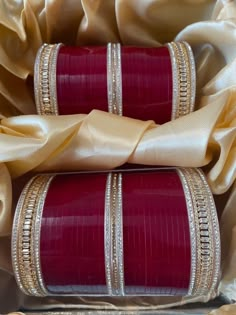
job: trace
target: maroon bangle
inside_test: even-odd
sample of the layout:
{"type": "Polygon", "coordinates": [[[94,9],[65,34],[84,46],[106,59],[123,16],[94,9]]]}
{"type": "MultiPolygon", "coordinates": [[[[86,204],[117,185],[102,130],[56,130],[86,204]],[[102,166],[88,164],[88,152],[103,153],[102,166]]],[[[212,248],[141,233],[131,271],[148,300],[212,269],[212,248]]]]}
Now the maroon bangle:
{"type": "Polygon", "coordinates": [[[87,115],[91,110],[96,109],[143,120],[151,119],[160,124],[187,114],[194,110],[196,83],[194,58],[190,46],[185,42],[172,42],[166,46],[155,48],[127,47],[116,44],[109,44],[105,47],[67,47],[60,44],[56,45],[45,45],[40,48],[35,63],[35,97],[38,113],[42,115],[65,115],[82,113],[87,115]]]}
{"type": "Polygon", "coordinates": [[[14,271],[18,285],[26,294],[39,296],[56,295],[102,295],[106,296],[159,295],[202,295],[211,293],[216,289],[220,272],[220,242],[217,216],[212,195],[202,172],[197,169],[167,169],[161,170],[131,172],[54,175],[37,175],[26,185],[19,200],[14,219],[12,243],[12,256],[14,271]]]}

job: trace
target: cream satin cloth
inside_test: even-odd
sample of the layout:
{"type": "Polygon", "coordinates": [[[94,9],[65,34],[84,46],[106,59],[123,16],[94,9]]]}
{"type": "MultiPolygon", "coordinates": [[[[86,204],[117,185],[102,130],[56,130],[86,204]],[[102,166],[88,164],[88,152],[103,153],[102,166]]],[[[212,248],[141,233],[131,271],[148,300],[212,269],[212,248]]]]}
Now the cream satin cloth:
{"type": "MultiPolygon", "coordinates": [[[[216,194],[228,193],[228,199],[221,220],[223,273],[219,289],[231,299],[236,299],[236,186],[234,185],[236,173],[236,1],[188,0],[80,0],[0,0],[0,113],[1,117],[0,138],[0,236],[0,312],[12,311],[22,307],[33,310],[67,306],[82,308],[106,309],[151,310],[197,301],[207,301],[211,296],[182,299],[175,297],[167,297],[144,299],[110,299],[102,300],[67,298],[36,299],[24,296],[16,287],[12,273],[10,255],[10,237],[12,213],[27,172],[32,171],[70,170],[114,168],[126,162],[153,165],[203,166],[212,190],[216,194]],[[32,80],[34,59],[38,49],[43,42],[61,42],[78,45],[97,44],[119,41],[127,45],[157,46],[172,40],[186,40],[193,46],[197,68],[197,91],[196,112],[175,121],[159,126],[150,121],[144,122],[97,111],[93,111],[88,115],[78,115],[59,117],[41,117],[34,115],[36,111],[33,97],[32,80]],[[10,176],[14,178],[13,199],[11,195],[11,181],[10,176]],[[21,180],[16,180],[20,175],[24,175],[21,180]]],[[[222,208],[222,200],[218,197],[217,205],[222,208]]],[[[223,309],[214,314],[226,314],[223,309]]]]}
{"type": "MultiPolygon", "coordinates": [[[[217,310],[209,311],[205,309],[200,308],[194,309],[190,309],[176,310],[170,309],[172,310],[150,311],[147,312],[143,311],[138,311],[132,312],[134,311],[121,312],[117,313],[116,311],[110,311],[107,314],[112,315],[166,315],[235,315],[236,311],[236,309],[234,305],[227,305],[217,310]]],[[[106,315],[106,313],[107,312],[101,311],[85,311],[75,312],[77,311],[70,312],[66,311],[64,315],[106,315]]],[[[46,312],[45,315],[62,315],[61,313],[55,312],[56,313],[50,312],[46,312]]],[[[24,313],[18,312],[14,312],[7,315],[24,315],[24,313]]],[[[41,313],[29,313],[29,315],[36,315],[41,313]]]]}

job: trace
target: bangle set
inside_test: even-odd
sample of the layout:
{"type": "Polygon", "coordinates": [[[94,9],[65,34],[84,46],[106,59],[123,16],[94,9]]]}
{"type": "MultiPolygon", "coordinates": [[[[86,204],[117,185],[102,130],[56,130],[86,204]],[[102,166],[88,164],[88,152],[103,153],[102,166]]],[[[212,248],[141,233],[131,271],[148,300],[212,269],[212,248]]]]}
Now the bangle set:
{"type": "Polygon", "coordinates": [[[35,98],[38,115],[65,115],[82,113],[86,114],[95,109],[106,111],[114,114],[128,116],[136,119],[147,120],[151,119],[160,124],[188,114],[194,110],[194,106],[196,90],[196,78],[194,57],[190,45],[186,42],[170,42],[166,46],[154,48],[128,47],[110,43],[105,47],[67,47],[60,44],[50,45],[44,44],[39,50],[35,64],[35,98]]]}
{"type": "Polygon", "coordinates": [[[150,170],[102,173],[37,175],[25,187],[18,203],[13,226],[12,251],[13,266],[17,282],[25,294],[38,296],[59,295],[119,296],[156,295],[204,295],[214,291],[218,283],[220,271],[220,241],[218,221],[213,198],[203,173],[197,169],[178,169],[150,170]]]}
{"type": "MultiPolygon", "coordinates": [[[[204,296],[216,292],[220,277],[220,258],[221,254],[219,225],[213,197],[202,170],[195,168],[167,168],[127,169],[104,172],[94,172],[39,174],[33,177],[23,189],[16,208],[13,225],[12,240],[12,255],[13,269],[18,286],[25,294],[38,297],[63,295],[100,296],[204,296]]],[[[182,117],[194,111],[196,88],[196,73],[193,52],[188,42],[172,42],[161,47],[151,48],[122,46],[118,43],[110,43],[106,46],[98,47],[70,47],[59,44],[44,44],[38,51],[35,63],[34,88],[37,111],[39,115],[56,115],[87,114],[94,109],[106,111],[112,114],[144,120],[154,120],[158,125],[182,117]]]]}

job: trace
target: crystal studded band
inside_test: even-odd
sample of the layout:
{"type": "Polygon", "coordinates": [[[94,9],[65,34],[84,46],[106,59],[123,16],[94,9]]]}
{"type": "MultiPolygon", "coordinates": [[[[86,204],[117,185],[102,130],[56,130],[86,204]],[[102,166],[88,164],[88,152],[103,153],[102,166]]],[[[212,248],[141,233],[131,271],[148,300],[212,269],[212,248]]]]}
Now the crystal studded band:
{"type": "Polygon", "coordinates": [[[199,169],[191,169],[184,168],[178,169],[178,173],[182,182],[186,200],[190,227],[191,251],[191,274],[188,295],[202,295],[211,294],[216,288],[219,280],[220,272],[220,236],[219,227],[216,210],[213,197],[209,187],[203,174],[199,169]]]}
{"type": "Polygon", "coordinates": [[[41,218],[45,199],[50,183],[54,176],[40,175],[35,177],[25,186],[17,205],[13,224],[12,241],[12,255],[13,267],[17,283],[20,288],[25,294],[37,296],[45,296],[50,295],[45,286],[42,275],[40,261],[40,236],[41,218]]]}
{"type": "Polygon", "coordinates": [[[176,42],[175,44],[177,47],[179,54],[183,59],[183,63],[185,59],[186,67],[186,72],[182,69],[180,69],[180,85],[182,83],[181,82],[185,82],[183,77],[186,73],[187,88],[186,92],[185,93],[184,88],[180,88],[180,115],[182,116],[187,114],[193,111],[194,109],[195,102],[196,86],[196,77],[195,64],[193,54],[191,48],[187,42],[176,42]]]}
{"type": "Polygon", "coordinates": [[[191,48],[188,43],[184,42],[172,42],[167,44],[170,53],[172,66],[173,87],[172,108],[172,120],[177,118],[188,114],[194,110],[195,97],[196,91],[196,75],[194,57],[191,48]]]}
{"type": "Polygon", "coordinates": [[[56,69],[57,59],[60,48],[62,44],[51,45],[45,44],[39,49],[37,54],[35,63],[34,72],[34,89],[36,106],[38,114],[43,115],[58,115],[57,89],[56,87],[57,85],[56,69]]]}
{"type": "Polygon", "coordinates": [[[178,116],[177,118],[185,115],[189,113],[190,109],[190,100],[191,94],[190,96],[191,91],[190,86],[190,71],[188,57],[183,43],[177,42],[173,43],[175,51],[177,55],[177,59],[179,64],[179,96],[178,113],[177,111],[178,116]]]}
{"type": "Polygon", "coordinates": [[[108,108],[108,112],[122,116],[123,109],[122,102],[122,81],[121,58],[121,46],[119,43],[115,44],[110,42],[107,46],[107,88],[108,108]]]}
{"type": "Polygon", "coordinates": [[[123,253],[123,224],[122,201],[122,173],[109,173],[107,179],[105,197],[105,205],[104,228],[105,268],[106,272],[106,278],[108,293],[111,296],[124,296],[124,276],[123,253]]]}
{"type": "Polygon", "coordinates": [[[189,63],[190,71],[190,87],[191,85],[190,92],[190,112],[193,112],[194,110],[195,105],[196,89],[196,72],[195,61],[192,49],[188,43],[184,41],[183,44],[183,46],[187,54],[187,58],[189,63]]]}

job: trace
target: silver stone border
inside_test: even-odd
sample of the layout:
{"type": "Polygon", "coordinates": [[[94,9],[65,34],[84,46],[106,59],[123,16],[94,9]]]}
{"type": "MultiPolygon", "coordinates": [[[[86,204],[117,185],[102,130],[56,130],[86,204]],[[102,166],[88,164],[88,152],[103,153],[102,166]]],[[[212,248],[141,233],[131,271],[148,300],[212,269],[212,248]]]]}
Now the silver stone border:
{"type": "Polygon", "coordinates": [[[112,181],[112,175],[110,172],[107,177],[105,193],[105,209],[104,216],[104,247],[105,253],[104,251],[105,265],[105,270],[108,295],[112,295],[112,282],[111,277],[112,279],[112,274],[111,265],[112,267],[111,258],[111,254],[110,250],[111,246],[111,226],[110,221],[111,223],[110,202],[111,191],[112,181]]]}
{"type": "Polygon", "coordinates": [[[108,112],[122,116],[123,112],[122,97],[122,80],[121,57],[121,45],[118,43],[108,43],[107,48],[107,92],[108,108],[108,112]]]}
{"type": "Polygon", "coordinates": [[[189,64],[187,50],[186,52],[185,45],[181,42],[173,42],[177,56],[179,69],[179,87],[180,93],[178,109],[177,116],[176,118],[189,114],[190,110],[191,88],[190,62],[189,64]]]}
{"type": "Polygon", "coordinates": [[[191,48],[189,44],[185,42],[172,42],[167,44],[169,51],[171,60],[172,70],[173,91],[172,94],[172,112],[171,119],[173,120],[180,117],[190,113],[194,110],[195,105],[196,87],[196,73],[194,56],[191,48]]]}
{"type": "Polygon", "coordinates": [[[22,211],[25,199],[29,189],[35,178],[32,178],[25,186],[21,194],[17,204],[13,221],[12,235],[11,244],[11,250],[12,262],[13,270],[17,284],[21,290],[24,294],[29,294],[26,289],[25,289],[22,281],[20,272],[19,267],[19,263],[18,259],[19,253],[19,233],[21,233],[22,223],[23,218],[22,217],[22,211]]]}
{"type": "Polygon", "coordinates": [[[41,74],[40,76],[41,70],[41,60],[43,52],[47,44],[45,44],[41,46],[37,53],[35,62],[34,67],[34,90],[35,100],[37,112],[38,114],[42,115],[41,106],[41,95],[40,97],[41,91],[41,74]]]}
{"type": "Polygon", "coordinates": [[[39,286],[41,290],[45,296],[49,295],[49,293],[44,283],[41,267],[40,252],[40,245],[41,229],[41,225],[42,215],[44,207],[45,201],[48,191],[50,185],[55,176],[51,175],[53,176],[47,177],[47,178],[36,209],[35,210],[35,219],[33,229],[32,242],[32,246],[34,255],[33,258],[35,262],[36,272],[37,277],[39,286]]]}
{"type": "Polygon", "coordinates": [[[58,109],[57,90],[57,61],[60,48],[64,45],[60,43],[53,46],[51,60],[49,66],[49,86],[50,98],[52,110],[53,115],[59,115],[58,109]]]}
{"type": "Polygon", "coordinates": [[[190,276],[189,287],[187,295],[191,295],[194,294],[194,288],[196,280],[197,258],[197,250],[198,250],[196,241],[198,236],[197,233],[197,228],[195,222],[195,218],[194,213],[193,204],[190,187],[189,188],[188,182],[185,176],[183,169],[177,169],[177,172],[181,181],[185,196],[186,203],[187,207],[190,234],[191,254],[191,269],[190,276]]]}
{"type": "Polygon", "coordinates": [[[17,283],[21,290],[27,295],[42,296],[46,296],[50,294],[45,287],[41,271],[39,248],[40,240],[40,227],[41,227],[38,216],[39,211],[42,213],[45,197],[49,186],[53,176],[40,175],[32,178],[24,188],[17,205],[14,218],[12,236],[12,255],[13,269],[17,283]],[[28,246],[24,248],[24,244],[28,246]]]}
{"type": "Polygon", "coordinates": [[[115,234],[116,240],[117,256],[118,270],[118,274],[119,290],[117,291],[117,295],[123,296],[125,295],[124,290],[124,261],[123,240],[123,207],[122,186],[122,174],[118,172],[117,181],[117,188],[116,209],[116,220],[115,224],[116,228],[116,236],[115,234]]]}
{"type": "Polygon", "coordinates": [[[117,61],[116,62],[117,66],[116,79],[117,84],[116,85],[116,90],[118,109],[118,115],[122,116],[123,114],[122,89],[122,75],[121,58],[121,46],[118,42],[118,44],[116,44],[116,48],[117,52],[116,53],[116,57],[117,61]]]}
{"type": "Polygon", "coordinates": [[[168,43],[167,46],[169,50],[172,68],[172,83],[173,87],[172,96],[172,109],[171,120],[172,120],[176,119],[178,108],[179,92],[180,94],[179,87],[179,79],[178,81],[179,74],[177,62],[177,59],[173,45],[173,43],[168,43]]]}
{"type": "Polygon", "coordinates": [[[192,261],[190,282],[188,295],[201,295],[212,294],[216,290],[220,275],[220,235],[218,219],[213,197],[210,189],[202,171],[198,169],[179,168],[177,171],[180,177],[186,197],[187,207],[189,215],[190,228],[191,248],[196,250],[191,250],[192,261]],[[192,223],[194,217],[194,228],[192,223]]]}
{"type": "Polygon", "coordinates": [[[37,113],[40,115],[58,115],[57,88],[57,77],[56,73],[57,67],[57,60],[60,48],[64,45],[60,43],[53,45],[45,44],[41,46],[37,53],[34,68],[34,91],[37,113]]]}
{"type": "Polygon", "coordinates": [[[199,169],[197,169],[197,171],[205,187],[204,195],[205,193],[207,198],[208,196],[208,206],[211,218],[212,231],[213,239],[214,252],[213,261],[213,274],[212,285],[210,289],[210,293],[214,291],[217,287],[220,281],[221,271],[221,244],[220,231],[218,217],[214,200],[213,196],[205,176],[203,172],[199,169]]]}
{"type": "MultiPolygon", "coordinates": [[[[185,62],[187,70],[186,72],[187,78],[187,89],[186,108],[186,113],[184,114],[188,114],[194,111],[195,104],[196,88],[196,73],[194,56],[191,48],[189,44],[185,41],[181,42],[176,42],[175,45],[176,45],[180,55],[182,58],[182,62],[185,62]]],[[[180,92],[180,105],[181,103],[181,90],[180,92]]],[[[180,108],[181,110],[181,105],[180,108]]],[[[184,110],[183,108],[182,111],[184,110]]]]}
{"type": "Polygon", "coordinates": [[[37,54],[35,65],[35,74],[34,89],[35,97],[37,112],[40,115],[44,115],[51,114],[51,102],[50,98],[49,77],[49,68],[51,61],[51,54],[53,49],[53,45],[44,44],[37,54]]]}
{"type": "Polygon", "coordinates": [[[190,45],[185,41],[183,41],[183,43],[185,47],[187,52],[190,65],[190,73],[191,80],[190,78],[191,90],[190,108],[190,112],[194,111],[195,106],[196,90],[196,70],[195,61],[192,49],[190,45]]]}
{"type": "Polygon", "coordinates": [[[105,203],[104,226],[104,232],[105,264],[106,278],[108,294],[111,296],[124,296],[124,274],[123,251],[123,225],[122,192],[122,173],[109,173],[107,177],[106,189],[105,194],[105,203]]]}

